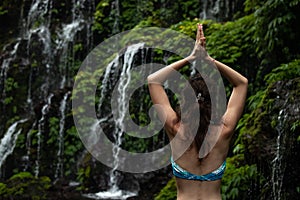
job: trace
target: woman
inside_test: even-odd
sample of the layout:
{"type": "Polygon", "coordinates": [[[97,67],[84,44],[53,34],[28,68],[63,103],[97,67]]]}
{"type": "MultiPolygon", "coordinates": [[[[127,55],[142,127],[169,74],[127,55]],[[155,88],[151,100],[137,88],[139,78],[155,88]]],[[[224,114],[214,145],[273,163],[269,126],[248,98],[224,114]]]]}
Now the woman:
{"type": "Polygon", "coordinates": [[[202,24],[197,24],[197,31],[196,42],[192,53],[187,57],[167,66],[148,76],[148,86],[153,104],[158,104],[157,111],[160,118],[164,123],[164,127],[170,140],[179,135],[179,139],[171,144],[172,150],[172,156],[171,160],[173,172],[176,178],[177,190],[177,200],[198,200],[202,199],[209,200],[221,200],[221,194],[220,190],[221,184],[221,179],[224,173],[226,162],[225,162],[229,148],[230,141],[238,121],[242,114],[246,98],[248,84],[248,80],[243,76],[234,70],[222,63],[213,59],[206,53],[205,46],[205,39],[202,24]],[[182,112],[184,115],[172,108],[162,84],[168,79],[173,70],[178,70],[199,58],[213,61],[219,72],[232,84],[233,89],[227,104],[226,110],[219,120],[213,121],[214,117],[211,111],[211,102],[208,90],[204,80],[199,74],[188,81],[195,92],[197,107],[201,113],[200,121],[196,123],[200,126],[196,131],[195,136],[189,147],[182,155],[176,155],[175,149],[180,147],[192,133],[188,121],[192,122],[194,121],[192,113],[195,109],[194,103],[183,101],[190,104],[182,106],[182,112]],[[211,150],[204,157],[198,156],[205,136],[209,129],[213,129],[214,125],[218,126],[222,124],[220,134],[211,150]]]}

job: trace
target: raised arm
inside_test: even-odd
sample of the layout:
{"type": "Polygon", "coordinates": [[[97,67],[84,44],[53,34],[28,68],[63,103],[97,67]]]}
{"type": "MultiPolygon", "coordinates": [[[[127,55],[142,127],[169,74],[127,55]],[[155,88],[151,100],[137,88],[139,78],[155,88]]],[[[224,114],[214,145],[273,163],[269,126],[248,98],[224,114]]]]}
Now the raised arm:
{"type": "Polygon", "coordinates": [[[234,70],[226,65],[218,61],[214,61],[221,74],[230,82],[233,87],[230,97],[228,102],[227,109],[223,117],[224,123],[228,130],[228,136],[232,136],[231,135],[237,124],[243,112],[247,94],[248,82],[247,78],[246,78],[239,73],[234,70]]]}
{"type": "MultiPolygon", "coordinates": [[[[223,117],[224,123],[224,124],[227,129],[228,136],[231,136],[243,112],[244,107],[246,99],[248,84],[248,79],[243,76],[239,73],[228,66],[212,58],[208,55],[207,55],[210,60],[214,62],[216,67],[217,67],[221,74],[223,76],[230,82],[233,87],[233,89],[228,102],[226,111],[223,117]]],[[[202,46],[205,50],[205,39],[203,29],[201,24],[199,27],[200,42],[201,40],[200,46],[202,46]]]]}
{"type": "Polygon", "coordinates": [[[176,113],[171,106],[169,100],[165,91],[162,85],[174,71],[177,71],[188,64],[189,64],[199,57],[209,57],[205,49],[205,40],[202,29],[202,25],[198,24],[195,45],[193,50],[191,54],[187,57],[171,64],[167,66],[148,76],[147,80],[151,98],[153,103],[156,105],[156,109],[161,120],[161,121],[165,122],[164,126],[168,131],[170,133],[176,133],[176,126],[179,121],[179,119],[176,113]]]}
{"type": "Polygon", "coordinates": [[[176,113],[171,106],[167,95],[162,85],[172,74],[180,69],[189,63],[188,59],[184,58],[165,67],[148,76],[147,78],[149,91],[153,104],[157,106],[155,107],[159,117],[162,122],[165,122],[164,126],[169,134],[175,135],[177,131],[177,129],[176,125],[178,124],[179,120],[179,119],[176,113]]]}

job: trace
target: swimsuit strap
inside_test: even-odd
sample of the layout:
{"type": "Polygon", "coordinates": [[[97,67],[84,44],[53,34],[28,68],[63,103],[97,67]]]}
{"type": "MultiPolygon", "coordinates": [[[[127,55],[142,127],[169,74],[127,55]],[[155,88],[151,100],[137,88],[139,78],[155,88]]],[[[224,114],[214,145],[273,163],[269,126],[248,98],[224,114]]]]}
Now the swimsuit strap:
{"type": "Polygon", "coordinates": [[[183,169],[176,163],[175,162],[171,156],[171,161],[173,173],[176,177],[189,180],[209,181],[212,181],[221,179],[224,174],[226,166],[226,160],[224,161],[220,167],[212,172],[209,173],[204,175],[196,175],[189,172],[183,169]]]}

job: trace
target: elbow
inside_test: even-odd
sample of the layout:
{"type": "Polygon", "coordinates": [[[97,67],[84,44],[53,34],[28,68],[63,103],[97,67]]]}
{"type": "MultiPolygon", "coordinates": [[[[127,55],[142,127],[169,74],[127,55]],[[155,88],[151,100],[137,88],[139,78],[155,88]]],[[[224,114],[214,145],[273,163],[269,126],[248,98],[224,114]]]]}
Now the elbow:
{"type": "Polygon", "coordinates": [[[155,77],[153,74],[149,74],[151,75],[147,76],[147,81],[148,85],[155,83],[158,83],[159,82],[155,77]]]}
{"type": "Polygon", "coordinates": [[[248,79],[247,78],[242,76],[243,77],[240,77],[238,81],[237,81],[235,85],[232,86],[235,88],[243,88],[247,90],[248,86],[248,79]]]}
{"type": "Polygon", "coordinates": [[[246,92],[248,89],[248,79],[245,77],[244,76],[241,82],[241,86],[246,92]]]}
{"type": "Polygon", "coordinates": [[[240,86],[238,85],[248,87],[248,79],[246,77],[242,76],[240,76],[236,86],[240,86]]]}
{"type": "Polygon", "coordinates": [[[248,79],[245,77],[243,77],[242,83],[246,86],[248,87],[248,79]]]}
{"type": "Polygon", "coordinates": [[[150,75],[148,76],[147,77],[147,83],[149,84],[153,83],[153,77],[154,76],[150,75]]]}

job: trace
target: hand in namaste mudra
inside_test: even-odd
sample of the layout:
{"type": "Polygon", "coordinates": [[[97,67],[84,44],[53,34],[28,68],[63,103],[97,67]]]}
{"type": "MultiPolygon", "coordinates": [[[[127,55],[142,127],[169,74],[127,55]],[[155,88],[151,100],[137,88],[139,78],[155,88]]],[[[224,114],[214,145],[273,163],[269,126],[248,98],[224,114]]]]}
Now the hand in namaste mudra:
{"type": "Polygon", "coordinates": [[[204,35],[203,28],[202,24],[197,24],[197,32],[195,45],[193,50],[189,57],[190,57],[191,60],[200,59],[205,59],[212,60],[208,54],[206,50],[206,39],[204,35]]]}

